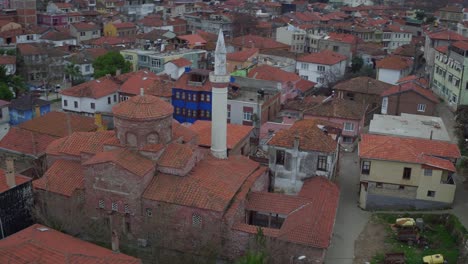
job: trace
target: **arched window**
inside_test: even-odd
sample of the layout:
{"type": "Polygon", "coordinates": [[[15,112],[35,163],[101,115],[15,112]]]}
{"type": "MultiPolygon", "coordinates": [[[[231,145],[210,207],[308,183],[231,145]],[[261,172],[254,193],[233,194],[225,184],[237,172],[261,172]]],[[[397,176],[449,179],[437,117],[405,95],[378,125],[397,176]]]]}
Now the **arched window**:
{"type": "Polygon", "coordinates": [[[135,134],[131,133],[127,133],[126,137],[126,141],[127,145],[132,146],[137,146],[137,138],[135,134]]]}
{"type": "Polygon", "coordinates": [[[151,133],[147,135],[147,143],[150,144],[155,144],[159,143],[159,137],[157,133],[151,133]]]}

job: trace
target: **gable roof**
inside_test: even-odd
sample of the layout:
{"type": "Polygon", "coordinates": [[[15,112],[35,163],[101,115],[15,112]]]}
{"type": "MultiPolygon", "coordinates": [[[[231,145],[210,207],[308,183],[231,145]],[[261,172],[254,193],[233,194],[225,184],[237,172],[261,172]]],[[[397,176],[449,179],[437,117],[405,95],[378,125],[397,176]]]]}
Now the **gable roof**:
{"type": "Polygon", "coordinates": [[[158,160],[158,165],[162,167],[179,168],[184,168],[187,164],[189,160],[193,157],[194,152],[191,146],[186,144],[172,143],[167,145],[166,149],[158,160]]]}
{"type": "Polygon", "coordinates": [[[256,173],[259,168],[259,164],[243,156],[231,156],[225,160],[217,159],[209,155],[197,164],[190,174],[184,177],[174,177],[174,175],[159,174],[155,176],[144,192],[143,198],[146,199],[192,207],[221,212],[226,210],[234,196],[242,185],[250,175],[256,173]]]}
{"type": "Polygon", "coordinates": [[[326,49],[316,53],[312,53],[298,58],[297,61],[302,62],[313,63],[318,64],[329,65],[333,65],[341,62],[347,60],[347,57],[341,54],[326,49]]]}
{"type": "Polygon", "coordinates": [[[61,91],[60,93],[63,95],[68,96],[84,98],[91,98],[98,99],[103,97],[117,92],[119,88],[119,84],[111,77],[105,76],[95,80],[88,81],[61,91]]]}
{"type": "MultiPolygon", "coordinates": [[[[339,189],[337,185],[323,177],[317,176],[304,181],[303,187],[297,196],[284,195],[275,193],[259,192],[250,193],[247,200],[246,205],[246,210],[276,213],[286,215],[286,218],[280,229],[267,228],[263,227],[262,229],[265,235],[271,237],[281,240],[316,248],[328,248],[331,240],[339,199],[339,189]]],[[[253,234],[257,233],[257,226],[241,223],[234,224],[233,229],[253,234]]]]}
{"type": "Polygon", "coordinates": [[[12,259],[16,263],[20,264],[33,263],[40,260],[42,264],[71,263],[99,263],[108,264],[112,263],[119,264],[141,264],[140,260],[130,256],[114,252],[108,249],[83,241],[50,228],[39,224],[35,224],[14,234],[4,239],[0,240],[0,263],[11,263],[12,259]]]}
{"type": "Polygon", "coordinates": [[[288,50],[290,46],[276,41],[272,39],[259,36],[255,35],[244,35],[246,36],[242,36],[234,38],[231,42],[234,45],[240,47],[246,47],[257,48],[261,50],[264,49],[283,49],[288,50]]]}
{"type": "Polygon", "coordinates": [[[16,127],[11,127],[7,134],[0,140],[0,148],[5,150],[33,156],[38,157],[45,153],[47,146],[51,143],[56,139],[55,137],[40,133],[30,131],[16,127]]]}
{"type": "MultiPolygon", "coordinates": [[[[10,189],[10,188],[7,183],[6,178],[6,171],[0,168],[0,194],[10,189]]],[[[15,180],[16,186],[20,185],[31,180],[31,178],[29,178],[23,175],[19,174],[15,174],[15,180]]]]}
{"type": "Polygon", "coordinates": [[[34,109],[37,106],[41,107],[44,106],[52,104],[49,101],[43,100],[31,94],[25,94],[19,98],[11,100],[10,105],[10,109],[23,110],[23,111],[30,110],[34,109]]]}
{"type": "Polygon", "coordinates": [[[433,32],[428,34],[428,37],[432,39],[438,40],[457,41],[462,40],[466,40],[468,39],[459,34],[453,31],[447,30],[443,30],[441,31],[433,32]]]}
{"type": "Polygon", "coordinates": [[[97,132],[76,132],[69,136],[55,140],[47,147],[46,151],[48,155],[61,155],[78,156],[82,153],[94,154],[102,150],[106,141],[110,139],[115,137],[115,131],[99,131],[97,132]]]}
{"type": "Polygon", "coordinates": [[[207,41],[200,36],[201,35],[196,34],[192,34],[190,35],[183,35],[177,36],[177,38],[188,42],[190,46],[191,45],[200,46],[205,45],[207,41]]]}
{"type": "Polygon", "coordinates": [[[2,55],[0,55],[0,65],[16,64],[16,56],[2,55]]]}
{"type": "Polygon", "coordinates": [[[415,82],[404,82],[406,83],[401,83],[393,86],[382,93],[381,96],[386,97],[384,96],[389,96],[410,92],[414,92],[418,94],[435,103],[438,103],[439,101],[437,97],[431,90],[423,88],[418,84],[415,82]]]}
{"type": "Polygon", "coordinates": [[[291,109],[293,110],[304,111],[304,115],[312,116],[331,117],[346,119],[360,120],[364,115],[367,107],[361,103],[355,101],[347,100],[339,98],[332,98],[328,99],[319,97],[308,96],[301,100],[291,100],[286,103],[285,109],[291,109]]]}
{"type": "Polygon", "coordinates": [[[449,142],[424,139],[380,135],[368,134],[363,134],[359,143],[359,148],[358,152],[360,158],[394,161],[403,162],[423,164],[448,170],[455,171],[455,168],[452,163],[444,158],[448,158],[455,159],[460,157],[460,152],[457,145],[449,142]]]}
{"type": "Polygon", "coordinates": [[[192,64],[193,63],[189,60],[185,58],[177,58],[179,59],[175,59],[167,62],[168,63],[172,63],[178,67],[180,68],[182,67],[191,66],[192,64]]]}
{"type": "Polygon", "coordinates": [[[398,56],[388,56],[376,62],[376,66],[379,70],[379,68],[395,70],[400,70],[409,68],[412,66],[413,62],[411,58],[407,58],[398,56]]]}
{"type": "Polygon", "coordinates": [[[33,183],[34,188],[43,190],[48,191],[70,197],[72,196],[75,190],[80,189],[84,189],[84,179],[82,167],[80,161],[73,161],[69,160],[59,159],[52,164],[41,178],[37,179],[33,183]]]}
{"type": "Polygon", "coordinates": [[[100,26],[96,24],[92,23],[88,23],[81,22],[77,23],[72,23],[70,26],[75,28],[78,32],[87,31],[92,31],[100,29],[100,26]]]}
{"type": "Polygon", "coordinates": [[[92,165],[106,163],[111,163],[119,166],[138,176],[142,177],[153,169],[155,168],[155,164],[150,160],[138,153],[129,149],[116,149],[114,150],[99,152],[94,156],[82,164],[85,165],[92,165]]]}
{"type": "MultiPolygon", "coordinates": [[[[232,124],[228,123],[227,126],[227,148],[232,149],[234,148],[247,137],[248,137],[253,129],[253,126],[249,126],[236,124],[232,124]]],[[[198,120],[188,128],[198,134],[198,145],[205,147],[211,147],[211,121],[202,120],[198,120]]]]}
{"type": "Polygon", "coordinates": [[[268,145],[289,148],[293,148],[296,137],[298,139],[299,147],[298,145],[299,150],[308,151],[315,151],[329,153],[336,151],[338,142],[332,138],[329,134],[325,133],[321,128],[331,127],[336,128],[341,128],[337,124],[326,121],[315,119],[298,120],[289,128],[278,131],[271,139],[268,143],[268,145]]]}
{"type": "Polygon", "coordinates": [[[241,51],[230,53],[227,54],[227,60],[242,62],[245,62],[250,58],[256,54],[258,54],[259,50],[256,48],[246,48],[241,51]]]}
{"type": "Polygon", "coordinates": [[[279,82],[283,82],[292,81],[292,82],[300,80],[300,76],[292,72],[288,72],[273,66],[265,65],[261,65],[251,69],[248,73],[248,78],[275,81],[279,82]]]}
{"type": "Polygon", "coordinates": [[[391,84],[386,83],[369,77],[363,76],[359,76],[361,77],[357,77],[344,81],[340,82],[333,87],[334,90],[348,91],[367,94],[375,94],[380,95],[382,92],[391,87],[391,84]]]}
{"type": "Polygon", "coordinates": [[[44,134],[49,135],[55,137],[64,137],[74,132],[89,132],[94,131],[98,128],[94,123],[94,118],[75,114],[53,111],[44,115],[22,123],[18,126],[21,128],[27,130],[44,134]]]}

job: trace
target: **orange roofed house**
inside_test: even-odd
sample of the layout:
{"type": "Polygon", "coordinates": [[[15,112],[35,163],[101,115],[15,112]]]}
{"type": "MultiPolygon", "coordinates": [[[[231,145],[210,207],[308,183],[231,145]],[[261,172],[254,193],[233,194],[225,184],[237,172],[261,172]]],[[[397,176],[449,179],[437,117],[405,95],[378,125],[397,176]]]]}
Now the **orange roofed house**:
{"type": "Polygon", "coordinates": [[[48,218],[59,222],[68,232],[84,234],[95,241],[108,242],[112,234],[119,236],[121,247],[130,247],[146,256],[143,260],[176,263],[210,262],[219,259],[233,260],[246,253],[250,240],[254,238],[258,226],[263,227],[273,246],[279,245],[283,251],[274,259],[273,263],[285,263],[300,250],[307,258],[318,263],[322,263],[332,232],[339,194],[336,185],[326,180],[317,179],[301,191],[301,198],[276,195],[286,203],[284,210],[270,203],[263,207],[249,207],[249,211],[257,211],[264,216],[255,217],[248,213],[246,205],[251,199],[253,205],[257,199],[268,198],[269,177],[267,168],[241,155],[227,155],[227,142],[222,140],[228,138],[231,131],[221,129],[227,126],[227,120],[219,117],[226,115],[227,107],[222,94],[225,76],[219,68],[225,67],[225,56],[217,51],[225,45],[221,34],[215,54],[217,69],[212,75],[214,80],[213,89],[217,89],[212,98],[214,107],[212,126],[220,129],[212,131],[211,154],[201,150],[197,145],[197,137],[173,121],[173,107],[162,99],[149,95],[137,95],[112,107],[115,130],[74,134],[55,141],[47,147],[47,160],[49,167],[44,176],[33,183],[37,196],[37,209],[48,218]],[[275,225],[264,221],[266,212],[277,214],[275,225]],[[312,215],[325,215],[316,221],[309,220],[312,215]],[[258,198],[250,197],[253,192],[258,193],[258,198]],[[301,234],[307,233],[311,234],[305,237],[301,234]]]}
{"type": "Polygon", "coordinates": [[[452,207],[456,187],[453,176],[456,171],[454,164],[460,156],[460,152],[456,144],[436,140],[409,138],[381,135],[363,134],[359,146],[359,153],[361,172],[360,207],[367,210],[382,209],[420,209],[443,208],[452,207]]]}
{"type": "Polygon", "coordinates": [[[387,57],[376,62],[377,74],[377,80],[388,83],[394,85],[398,80],[407,76],[410,74],[413,68],[413,61],[411,58],[407,58],[398,56],[391,55],[387,57]]]}
{"type": "Polygon", "coordinates": [[[136,258],[83,241],[50,228],[39,224],[35,224],[7,238],[0,241],[0,262],[5,263],[34,263],[38,261],[44,264],[89,263],[141,264],[141,260],[136,258]]]}

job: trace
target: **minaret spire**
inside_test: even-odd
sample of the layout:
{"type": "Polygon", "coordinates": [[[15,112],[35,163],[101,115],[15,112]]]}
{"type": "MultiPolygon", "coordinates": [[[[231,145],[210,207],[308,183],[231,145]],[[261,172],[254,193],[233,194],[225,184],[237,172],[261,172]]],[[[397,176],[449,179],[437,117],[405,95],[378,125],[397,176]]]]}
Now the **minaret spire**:
{"type": "Polygon", "coordinates": [[[215,61],[214,72],[211,72],[209,77],[212,84],[212,124],[211,131],[212,135],[211,140],[211,152],[214,157],[221,159],[227,159],[227,94],[230,76],[227,72],[226,65],[226,49],[223,32],[220,29],[216,46],[215,55],[215,61]]]}

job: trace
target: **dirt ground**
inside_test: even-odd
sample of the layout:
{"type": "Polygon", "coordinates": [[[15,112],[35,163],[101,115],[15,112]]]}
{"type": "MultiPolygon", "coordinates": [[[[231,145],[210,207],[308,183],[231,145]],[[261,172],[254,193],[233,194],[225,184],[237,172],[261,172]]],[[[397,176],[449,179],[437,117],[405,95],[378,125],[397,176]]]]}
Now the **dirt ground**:
{"type": "Polygon", "coordinates": [[[386,228],[384,224],[380,223],[372,217],[371,218],[355,242],[355,258],[353,262],[355,264],[361,264],[370,263],[372,257],[379,253],[385,252],[386,248],[390,246],[385,242],[387,237],[386,228]]]}

